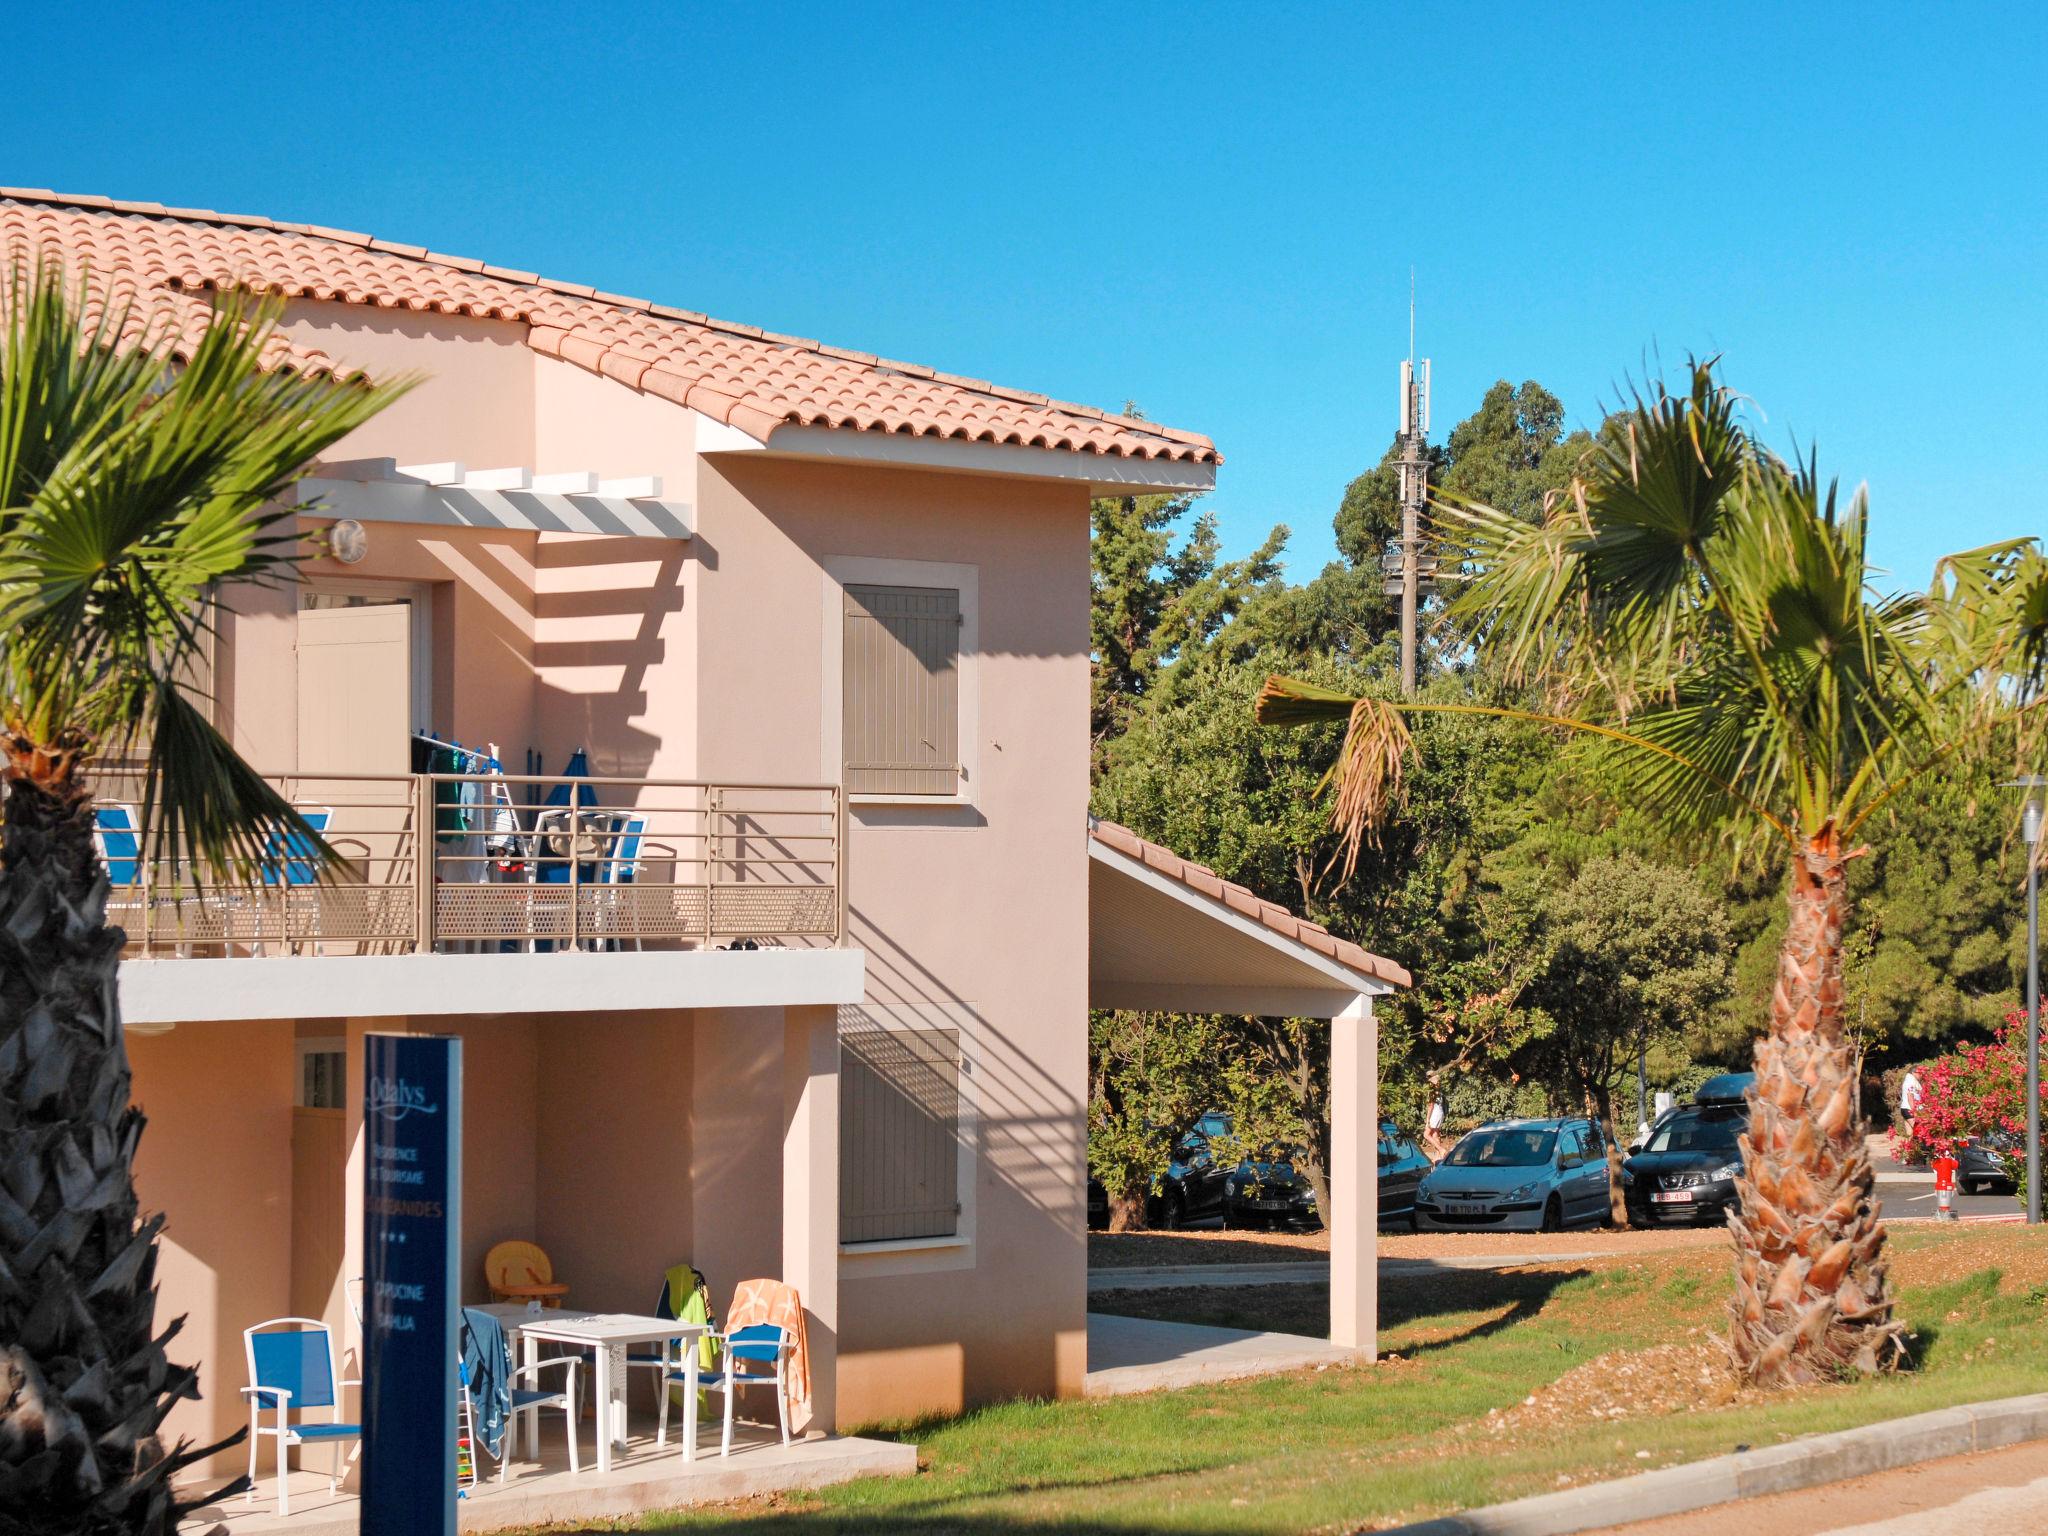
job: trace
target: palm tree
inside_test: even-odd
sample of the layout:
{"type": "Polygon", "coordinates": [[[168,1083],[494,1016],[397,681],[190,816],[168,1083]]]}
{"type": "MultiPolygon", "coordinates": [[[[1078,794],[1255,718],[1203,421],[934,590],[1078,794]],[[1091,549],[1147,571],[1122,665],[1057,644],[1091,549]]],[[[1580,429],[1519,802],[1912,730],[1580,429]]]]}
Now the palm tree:
{"type": "Polygon", "coordinates": [[[94,761],[123,754],[142,761],[144,848],[210,880],[244,877],[269,837],[306,828],[287,803],[239,757],[188,693],[209,593],[223,583],[282,579],[294,557],[274,503],[308,461],[386,405],[409,380],[376,387],[260,367],[274,313],[219,305],[202,336],[174,343],[151,319],[43,265],[15,268],[0,295],[0,791],[0,1450],[0,1527],[26,1533],[171,1533],[185,1509],[170,1485],[175,1472],[221,1447],[163,1446],[158,1427],[178,1399],[196,1396],[195,1372],[166,1358],[179,1323],[155,1331],[154,1267],[163,1214],[139,1215],[131,1168],[144,1117],[132,1105],[115,978],[125,935],[105,922],[107,882],[93,839],[94,761]]]}
{"type": "Polygon", "coordinates": [[[1780,848],[1789,863],[1788,917],[1743,1147],[1730,1349],[1741,1372],[1756,1383],[1797,1384],[1886,1368],[1903,1358],[1843,1016],[1842,937],[1847,908],[1845,872],[1874,816],[1908,783],[1966,760],[2038,749],[2048,642],[2048,561],[2032,539],[1946,557],[1926,593],[1875,596],[1865,555],[1866,503],[1860,490],[1844,507],[1807,464],[1786,464],[1761,449],[1739,423],[1736,398],[1714,380],[1711,363],[1693,366],[1687,393],[1653,387],[1608,424],[1571,489],[1533,525],[1483,505],[1438,506],[1439,533],[1464,554],[1467,580],[1447,608],[1468,643],[1531,701],[1522,706],[1357,697],[1274,676],[1257,699],[1258,719],[1273,726],[1346,719],[1346,736],[1333,775],[1336,822],[1351,852],[1396,802],[1412,742],[1403,716],[1429,710],[1512,716],[1590,737],[1620,789],[1685,834],[1722,829],[1780,848]]]}

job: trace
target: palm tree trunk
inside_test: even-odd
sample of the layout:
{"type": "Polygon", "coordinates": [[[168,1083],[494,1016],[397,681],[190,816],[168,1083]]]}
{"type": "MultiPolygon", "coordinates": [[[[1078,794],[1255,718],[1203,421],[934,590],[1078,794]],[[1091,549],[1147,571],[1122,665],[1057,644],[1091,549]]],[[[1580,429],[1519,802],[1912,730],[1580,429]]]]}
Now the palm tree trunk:
{"type": "Polygon", "coordinates": [[[1732,1219],[1738,1285],[1731,1307],[1731,1351],[1738,1370],[1748,1381],[1773,1386],[1813,1383],[1891,1367],[1905,1355],[1901,1324],[1895,1320],[1863,1123],[1856,1112],[1853,1053],[1843,1030],[1842,939],[1846,903],[1844,858],[1833,828],[1827,828],[1795,857],[1788,899],[1790,911],[1772,1002],[1770,1034],[1755,1047],[1756,1073],[1739,1190],[1741,1213],[1732,1219]]]}
{"type": "Polygon", "coordinates": [[[193,1369],[168,1364],[164,1347],[179,1325],[154,1335],[154,1269],[162,1215],[140,1219],[131,1168],[144,1117],[133,1107],[115,983],[124,934],[105,925],[106,882],[95,850],[84,740],[71,735],[44,745],[4,732],[5,825],[0,830],[0,1507],[7,1530],[40,1533],[142,1533],[171,1536],[185,1508],[171,1494],[171,1475],[219,1447],[165,1449],[156,1431],[176,1400],[197,1396],[193,1369]]]}

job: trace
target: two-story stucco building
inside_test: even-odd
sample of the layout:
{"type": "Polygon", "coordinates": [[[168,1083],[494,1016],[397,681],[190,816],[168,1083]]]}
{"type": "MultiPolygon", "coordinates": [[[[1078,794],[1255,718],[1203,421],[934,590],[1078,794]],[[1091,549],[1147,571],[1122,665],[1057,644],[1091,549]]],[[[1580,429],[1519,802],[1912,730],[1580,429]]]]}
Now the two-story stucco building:
{"type": "Polygon", "coordinates": [[[1131,835],[1087,821],[1091,496],[1211,487],[1220,459],[1200,435],[367,236],[258,218],[20,191],[0,193],[0,250],[52,253],[191,331],[227,289],[281,299],[275,366],[424,381],[303,482],[297,516],[309,550],[297,586],[221,593],[209,687],[217,723],[320,824],[353,873],[341,886],[307,883],[284,858],[260,890],[195,894],[143,860],[118,870],[114,904],[132,940],[121,978],[137,1100],[150,1117],[138,1171],[144,1203],[168,1212],[160,1310],[190,1318],[178,1349],[202,1362],[203,1401],[180,1407],[169,1428],[205,1438],[241,1424],[242,1328],[283,1313],[325,1317],[347,1338],[350,1279],[360,1273],[361,1040],[370,1031],[454,1033],[464,1040],[463,1267],[482,1294],[484,1251],[508,1237],[540,1243],[579,1307],[646,1311],[669,1264],[694,1262],[721,1296],[749,1275],[785,1277],[805,1297],[817,1422],[831,1429],[1022,1394],[1075,1395],[1086,1373],[1084,1206],[1086,1015],[1091,1005],[1306,1013],[1336,1018],[1336,1341],[1372,1348],[1372,999],[1404,974],[1131,835]]]}

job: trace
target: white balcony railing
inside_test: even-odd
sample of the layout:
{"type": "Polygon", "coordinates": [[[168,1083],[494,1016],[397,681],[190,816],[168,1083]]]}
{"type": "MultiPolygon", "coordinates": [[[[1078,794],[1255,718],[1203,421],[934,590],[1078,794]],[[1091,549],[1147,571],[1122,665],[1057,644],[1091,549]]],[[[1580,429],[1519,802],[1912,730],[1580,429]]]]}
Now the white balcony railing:
{"type": "Polygon", "coordinates": [[[310,849],[279,837],[249,878],[229,885],[199,883],[171,858],[146,857],[120,824],[134,815],[133,784],[117,772],[98,776],[101,841],[113,883],[107,915],[127,930],[130,951],[147,957],[702,948],[733,945],[837,946],[844,935],[845,802],[837,786],[521,776],[298,774],[270,778],[321,834],[342,862],[323,871],[310,849]]]}

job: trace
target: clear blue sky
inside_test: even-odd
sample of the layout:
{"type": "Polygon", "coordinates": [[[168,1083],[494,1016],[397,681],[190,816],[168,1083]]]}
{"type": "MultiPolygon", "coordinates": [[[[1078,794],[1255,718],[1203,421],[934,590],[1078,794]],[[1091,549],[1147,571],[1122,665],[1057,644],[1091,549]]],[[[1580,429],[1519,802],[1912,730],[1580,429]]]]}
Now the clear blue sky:
{"type": "Polygon", "coordinates": [[[1331,556],[1330,518],[1343,487],[1390,439],[1411,264],[1419,271],[1422,349],[1436,359],[1438,436],[1498,377],[1541,379],[1582,423],[1652,356],[1722,351],[1729,379],[1766,408],[1773,442],[1818,440],[1825,469],[1872,485],[1878,559],[1916,585],[1942,550],[2048,527],[2048,30],[2039,7],[1330,6],[954,5],[225,7],[44,7],[12,29],[18,61],[0,98],[0,181],[258,213],[358,229],[1107,406],[1131,397],[1158,419],[1211,433],[1228,457],[1214,502],[1233,552],[1285,520],[1300,578],[1331,556]]]}

